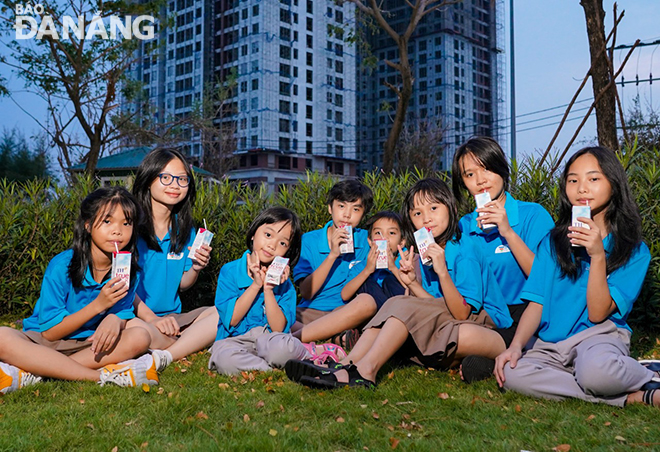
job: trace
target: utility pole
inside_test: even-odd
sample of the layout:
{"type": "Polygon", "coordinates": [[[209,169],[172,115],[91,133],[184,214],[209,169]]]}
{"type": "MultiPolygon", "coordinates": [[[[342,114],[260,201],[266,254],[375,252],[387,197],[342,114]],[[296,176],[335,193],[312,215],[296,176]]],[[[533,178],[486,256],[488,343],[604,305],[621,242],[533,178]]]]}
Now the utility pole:
{"type": "Polygon", "coordinates": [[[510,112],[511,134],[511,159],[512,161],[516,159],[516,112],[515,89],[515,59],[514,46],[515,48],[514,39],[514,0],[510,0],[509,4],[510,14],[510,84],[511,88],[510,99],[510,112]]]}

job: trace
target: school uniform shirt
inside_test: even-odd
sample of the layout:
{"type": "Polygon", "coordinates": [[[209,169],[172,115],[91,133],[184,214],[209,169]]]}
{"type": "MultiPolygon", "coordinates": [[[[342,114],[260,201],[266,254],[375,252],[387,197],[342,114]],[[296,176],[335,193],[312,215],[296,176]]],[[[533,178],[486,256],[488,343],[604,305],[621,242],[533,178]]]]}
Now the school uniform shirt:
{"type": "MultiPolygon", "coordinates": [[[[526,278],[509,247],[505,238],[500,235],[497,226],[482,231],[477,222],[478,213],[475,211],[461,218],[459,225],[465,239],[471,241],[473,246],[482,251],[505,300],[507,305],[514,305],[523,303],[520,297],[526,278]]],[[[537,250],[539,245],[544,236],[554,227],[554,221],[548,212],[539,204],[515,200],[510,193],[506,192],[505,208],[510,226],[534,254],[537,250]]]]}
{"type": "MultiPolygon", "coordinates": [[[[354,228],[354,253],[341,254],[335,261],[325,281],[313,298],[308,300],[303,298],[298,307],[309,308],[324,311],[330,311],[344,304],[341,295],[341,291],[349,279],[348,274],[353,267],[362,261],[366,261],[368,253],[370,249],[367,238],[368,234],[366,230],[354,228]]],[[[300,258],[294,269],[294,281],[297,283],[314,272],[328,256],[330,252],[327,231],[332,224],[330,220],[323,228],[305,233],[302,238],[301,253],[300,258]]]]}
{"type": "Polygon", "coordinates": [[[189,256],[188,246],[192,246],[195,236],[195,232],[192,228],[188,242],[180,254],[170,253],[171,238],[168,232],[162,240],[157,238],[160,251],[150,249],[142,237],[138,237],[137,246],[139,257],[139,265],[143,272],[143,276],[137,288],[137,293],[140,298],[156,315],[161,316],[173,313],[181,313],[182,305],[179,293],[179,288],[183,274],[192,267],[193,263],[189,256]]]}
{"type": "MultiPolygon", "coordinates": [[[[509,314],[508,308],[504,303],[498,286],[493,283],[493,277],[484,258],[479,250],[474,248],[470,242],[461,242],[449,241],[445,248],[445,260],[450,277],[459,293],[472,308],[472,313],[477,313],[483,308],[489,315],[498,328],[508,328],[513,322],[509,314]]],[[[422,265],[420,259],[420,265],[423,288],[434,298],[444,297],[438,276],[432,265],[422,265]]]]}
{"type": "MultiPolygon", "coordinates": [[[[218,330],[216,340],[243,335],[253,328],[263,326],[269,327],[265,309],[263,289],[260,291],[256,299],[241,321],[235,326],[230,326],[237,300],[247,289],[254,280],[249,276],[247,268],[247,260],[249,251],[245,251],[241,258],[226,264],[221,268],[216,291],[215,304],[219,314],[218,330]]],[[[288,279],[283,283],[274,287],[273,292],[277,302],[287,321],[283,332],[287,334],[295,321],[296,313],[296,293],[293,284],[288,279]]]]}
{"type": "MultiPolygon", "coordinates": [[[[41,288],[40,296],[35,306],[33,314],[23,322],[23,331],[33,331],[44,332],[57,325],[66,317],[80,310],[94,301],[109,278],[101,283],[95,281],[89,268],[87,269],[81,288],[75,288],[68,274],[68,268],[73,256],[73,250],[69,249],[55,256],[49,263],[45,272],[41,288]]],[[[142,275],[137,271],[137,281],[134,281],[125,297],[120,300],[108,310],[93,317],[78,329],[61,339],[85,339],[93,334],[103,319],[109,314],[113,314],[124,320],[134,319],[133,305],[137,283],[142,275]]]]}
{"type": "MultiPolygon", "coordinates": [[[[542,243],[534,261],[532,270],[521,294],[522,299],[543,305],[541,321],[537,334],[541,340],[554,343],[564,340],[595,325],[589,320],[586,299],[590,265],[590,259],[584,250],[585,258],[581,262],[581,273],[576,281],[561,276],[561,270],[553,255],[553,245],[548,234],[542,243]]],[[[619,328],[631,329],[626,322],[633,305],[639,294],[651,259],[649,248],[641,242],[634,251],[627,263],[608,275],[607,282],[611,296],[617,307],[608,318],[619,328]]],[[[611,234],[604,238],[603,243],[607,257],[611,252],[614,245],[611,234]]]]}

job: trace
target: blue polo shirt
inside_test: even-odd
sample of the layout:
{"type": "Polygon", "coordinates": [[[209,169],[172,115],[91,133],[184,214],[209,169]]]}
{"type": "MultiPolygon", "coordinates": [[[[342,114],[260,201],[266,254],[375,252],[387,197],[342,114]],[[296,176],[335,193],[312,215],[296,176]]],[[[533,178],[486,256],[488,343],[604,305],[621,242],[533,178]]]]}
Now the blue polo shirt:
{"type": "MultiPolygon", "coordinates": [[[[481,252],[473,247],[470,241],[457,243],[451,240],[445,247],[445,260],[449,274],[459,293],[472,308],[472,313],[477,313],[484,308],[498,328],[508,328],[513,323],[497,285],[493,283],[493,277],[481,252]]],[[[423,288],[432,296],[436,298],[444,297],[438,277],[432,266],[422,265],[420,259],[420,264],[423,288]]]]}
{"type": "MultiPolygon", "coordinates": [[[[68,268],[73,256],[73,250],[69,249],[55,256],[48,264],[42,283],[40,296],[35,306],[33,315],[23,321],[23,330],[44,332],[61,323],[64,318],[80,310],[94,301],[108,280],[98,283],[93,279],[93,275],[88,268],[81,288],[74,288],[73,284],[68,275],[68,268]]],[[[127,295],[106,312],[96,315],[75,331],[61,339],[85,339],[92,335],[103,319],[109,314],[115,314],[121,319],[127,320],[134,318],[133,305],[136,283],[130,285],[127,295]]],[[[140,272],[137,272],[137,279],[140,280],[140,272]]]]}
{"type": "MultiPolygon", "coordinates": [[[[478,225],[477,220],[478,212],[474,211],[460,219],[459,226],[463,234],[462,240],[471,241],[474,247],[481,250],[503,295],[507,305],[521,304],[520,294],[527,278],[509,248],[506,239],[500,235],[497,226],[483,231],[478,225]]],[[[510,226],[534,254],[537,250],[539,245],[544,236],[554,227],[554,221],[548,212],[539,204],[520,201],[513,198],[510,193],[506,192],[505,208],[510,226]]]]}
{"type": "MultiPolygon", "coordinates": [[[[237,300],[247,289],[252,284],[253,280],[248,274],[247,267],[247,257],[250,251],[245,251],[241,258],[226,264],[221,268],[216,291],[215,304],[219,314],[218,330],[216,340],[243,335],[253,328],[266,326],[270,329],[265,310],[263,289],[260,291],[256,299],[242,320],[235,326],[231,326],[231,321],[237,300]]],[[[283,332],[288,333],[295,320],[296,314],[296,291],[290,280],[287,280],[274,288],[273,292],[278,304],[286,318],[287,322],[283,332]]]]}
{"type": "MultiPolygon", "coordinates": [[[[344,304],[341,295],[341,290],[349,279],[348,275],[353,266],[366,259],[370,249],[367,238],[368,234],[366,230],[354,228],[354,253],[341,254],[335,261],[325,281],[319,290],[311,300],[302,299],[298,306],[305,308],[311,308],[323,311],[330,311],[344,304]]],[[[297,283],[314,272],[328,256],[330,252],[327,231],[332,224],[330,220],[323,228],[305,233],[302,238],[301,253],[300,258],[294,269],[294,281],[297,283]]]]}
{"type": "Polygon", "coordinates": [[[143,276],[137,288],[137,293],[141,300],[158,316],[174,313],[180,313],[182,308],[181,300],[179,294],[179,288],[183,273],[191,268],[193,264],[192,260],[187,257],[189,252],[188,247],[194,242],[195,232],[193,228],[190,233],[188,243],[180,254],[175,254],[170,252],[171,241],[169,231],[162,240],[157,238],[160,251],[153,250],[148,247],[146,242],[142,237],[138,238],[137,245],[139,256],[139,264],[143,272],[143,276]]]}
{"type": "MultiPolygon", "coordinates": [[[[590,259],[586,253],[581,263],[581,273],[576,282],[567,277],[562,277],[560,268],[553,256],[553,247],[549,234],[542,243],[535,259],[532,270],[521,295],[523,299],[543,305],[541,321],[537,334],[543,341],[555,343],[566,339],[582,331],[595,325],[589,320],[586,299],[590,265],[590,259]]],[[[627,263],[607,276],[607,282],[611,296],[617,308],[608,318],[620,328],[630,329],[626,322],[633,305],[639,294],[651,259],[649,248],[641,242],[634,251],[627,263]]],[[[602,241],[608,257],[614,245],[611,234],[602,241]]]]}

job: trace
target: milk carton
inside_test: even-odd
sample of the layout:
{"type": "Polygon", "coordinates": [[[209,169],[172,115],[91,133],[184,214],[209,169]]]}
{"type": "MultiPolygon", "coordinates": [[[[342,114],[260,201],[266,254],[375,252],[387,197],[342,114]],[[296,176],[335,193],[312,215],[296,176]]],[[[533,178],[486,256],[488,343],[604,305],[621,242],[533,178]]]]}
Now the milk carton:
{"type": "Polygon", "coordinates": [[[431,233],[428,229],[424,227],[414,232],[414,236],[416,243],[418,252],[421,258],[422,264],[427,265],[432,265],[432,260],[430,257],[426,257],[425,254],[429,246],[435,242],[431,233]]]}
{"type": "Polygon", "coordinates": [[[380,239],[374,241],[377,247],[378,254],[376,264],[376,269],[388,269],[388,241],[384,239],[380,239]]]}
{"type": "Polygon", "coordinates": [[[265,283],[269,284],[278,285],[280,284],[281,277],[285,269],[289,262],[289,259],[284,257],[276,256],[268,268],[265,279],[265,283]]]}
{"type": "Polygon", "coordinates": [[[130,284],[131,260],[132,254],[127,251],[120,251],[118,252],[113,252],[113,258],[112,265],[111,278],[119,277],[123,283],[124,282],[128,287],[130,284]]]}
{"type": "Polygon", "coordinates": [[[204,228],[199,228],[189,252],[188,257],[194,260],[196,251],[203,245],[210,245],[211,242],[214,235],[212,232],[204,228]]]}
{"type": "Polygon", "coordinates": [[[342,227],[347,231],[348,236],[347,241],[347,242],[340,245],[340,253],[342,254],[353,253],[354,251],[354,244],[353,229],[351,225],[346,225],[342,227]]]}
{"type": "MultiPolygon", "coordinates": [[[[578,221],[577,218],[582,217],[591,218],[591,210],[590,206],[586,205],[587,206],[572,206],[572,218],[571,225],[574,227],[581,227],[589,229],[591,228],[585,223],[578,221]]],[[[582,245],[572,244],[574,247],[580,246],[582,245]]]]}
{"type": "MultiPolygon", "coordinates": [[[[488,192],[484,192],[478,194],[474,196],[477,208],[482,208],[488,203],[492,201],[490,194],[488,192]]],[[[495,224],[483,224],[482,222],[481,226],[482,230],[490,229],[496,226],[495,224]]],[[[479,217],[483,215],[483,213],[479,213],[479,217]]]]}

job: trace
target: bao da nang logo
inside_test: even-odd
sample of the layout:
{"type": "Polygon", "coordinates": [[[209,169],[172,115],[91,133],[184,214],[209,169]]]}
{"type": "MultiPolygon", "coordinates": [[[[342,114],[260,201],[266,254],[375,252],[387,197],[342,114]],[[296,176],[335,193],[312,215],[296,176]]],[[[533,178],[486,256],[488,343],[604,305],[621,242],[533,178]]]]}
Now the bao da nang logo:
{"type": "Polygon", "coordinates": [[[54,40],[70,40],[72,35],[80,40],[84,39],[88,40],[96,37],[115,40],[121,35],[125,39],[138,39],[142,40],[153,39],[155,18],[149,15],[140,15],[136,17],[128,16],[121,17],[117,16],[111,16],[101,17],[101,12],[94,14],[89,20],[84,16],[60,16],[58,22],[51,16],[41,4],[28,4],[16,4],[15,9],[16,19],[15,23],[16,39],[20,40],[33,39],[42,39],[48,37],[54,40]]]}

